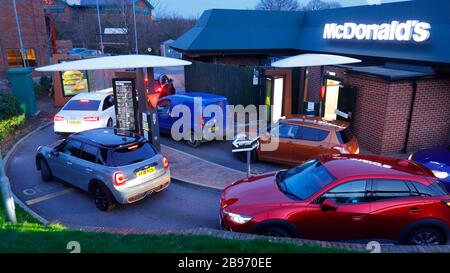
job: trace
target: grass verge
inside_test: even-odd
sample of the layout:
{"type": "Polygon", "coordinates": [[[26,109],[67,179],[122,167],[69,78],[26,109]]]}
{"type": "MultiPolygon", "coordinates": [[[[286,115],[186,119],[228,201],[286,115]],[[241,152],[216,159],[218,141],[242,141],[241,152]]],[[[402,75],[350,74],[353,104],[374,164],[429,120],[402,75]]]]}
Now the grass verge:
{"type": "Polygon", "coordinates": [[[3,205],[0,210],[0,252],[17,253],[59,253],[70,252],[66,248],[68,242],[73,241],[80,242],[82,253],[199,253],[231,253],[235,252],[250,253],[277,253],[281,252],[302,253],[321,253],[348,252],[341,249],[322,248],[317,246],[299,245],[289,243],[275,242],[268,239],[242,240],[233,240],[201,235],[136,235],[130,234],[126,235],[78,231],[70,230],[64,227],[56,225],[45,227],[20,208],[16,209],[18,220],[18,224],[13,225],[5,221],[3,205]]]}

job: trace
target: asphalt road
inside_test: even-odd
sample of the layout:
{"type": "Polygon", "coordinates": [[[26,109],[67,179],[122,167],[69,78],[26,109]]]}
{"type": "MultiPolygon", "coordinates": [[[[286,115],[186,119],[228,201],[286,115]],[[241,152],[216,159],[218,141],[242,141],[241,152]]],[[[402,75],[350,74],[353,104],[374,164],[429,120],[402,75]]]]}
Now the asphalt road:
{"type": "MultiPolygon", "coordinates": [[[[195,148],[188,145],[182,141],[178,142],[171,139],[169,135],[161,135],[161,143],[176,149],[190,154],[220,165],[245,172],[247,167],[246,168],[246,163],[238,159],[236,155],[231,152],[232,146],[231,141],[216,141],[206,142],[195,148]]],[[[252,173],[256,173],[257,174],[281,169],[282,167],[277,165],[260,162],[255,163],[251,164],[252,173]]]]}
{"type": "Polygon", "coordinates": [[[53,132],[53,128],[50,126],[30,137],[19,147],[7,166],[7,174],[10,179],[13,192],[34,211],[52,223],[60,223],[67,226],[86,227],[100,227],[145,230],[171,230],[201,227],[219,228],[218,215],[220,192],[197,187],[180,182],[174,182],[165,190],[134,204],[116,207],[112,212],[101,212],[97,210],[92,199],[86,194],[58,181],[44,182],[35,167],[35,151],[39,145],[47,145],[59,139],[53,132]]]}

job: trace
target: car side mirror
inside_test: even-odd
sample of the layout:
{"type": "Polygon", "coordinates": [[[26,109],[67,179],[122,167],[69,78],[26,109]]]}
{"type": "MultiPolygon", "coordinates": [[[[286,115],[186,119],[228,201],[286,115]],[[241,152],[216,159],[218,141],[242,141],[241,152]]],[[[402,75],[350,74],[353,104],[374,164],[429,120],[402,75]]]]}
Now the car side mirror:
{"type": "Polygon", "coordinates": [[[338,206],[333,200],[329,199],[325,199],[321,204],[320,206],[321,210],[325,212],[326,211],[336,211],[338,208],[338,206]]]}
{"type": "Polygon", "coordinates": [[[53,148],[55,149],[52,149],[51,154],[54,156],[59,156],[60,153],[57,148],[53,148]]]}

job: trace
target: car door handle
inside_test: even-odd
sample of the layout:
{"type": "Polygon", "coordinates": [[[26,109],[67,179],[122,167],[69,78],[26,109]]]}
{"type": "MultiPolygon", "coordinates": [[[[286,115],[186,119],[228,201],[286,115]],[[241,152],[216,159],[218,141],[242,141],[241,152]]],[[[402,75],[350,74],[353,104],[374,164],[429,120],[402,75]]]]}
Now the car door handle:
{"type": "Polygon", "coordinates": [[[69,161],[67,161],[66,164],[69,165],[73,165],[73,163],[69,161]]]}
{"type": "Polygon", "coordinates": [[[352,220],[359,221],[363,220],[366,216],[366,214],[353,214],[352,216],[352,220]]]}
{"type": "Polygon", "coordinates": [[[93,170],[89,168],[86,168],[85,171],[88,172],[92,172],[93,170]]]}
{"type": "Polygon", "coordinates": [[[412,208],[408,211],[412,214],[417,214],[423,211],[421,210],[423,209],[416,208],[412,208]]]}

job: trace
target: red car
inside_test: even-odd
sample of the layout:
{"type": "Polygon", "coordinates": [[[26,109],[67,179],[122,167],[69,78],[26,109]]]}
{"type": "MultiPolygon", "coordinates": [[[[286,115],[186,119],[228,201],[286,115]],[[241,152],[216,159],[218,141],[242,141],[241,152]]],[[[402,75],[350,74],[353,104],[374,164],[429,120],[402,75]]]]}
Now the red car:
{"type": "Polygon", "coordinates": [[[316,160],[309,161],[292,169],[269,173],[237,181],[223,191],[221,201],[221,223],[223,228],[234,231],[284,237],[296,237],[319,240],[366,240],[370,239],[394,241],[404,244],[427,245],[445,244],[449,238],[450,216],[450,197],[444,186],[434,177],[433,173],[418,163],[411,161],[372,156],[354,155],[325,155],[316,160]]]}

